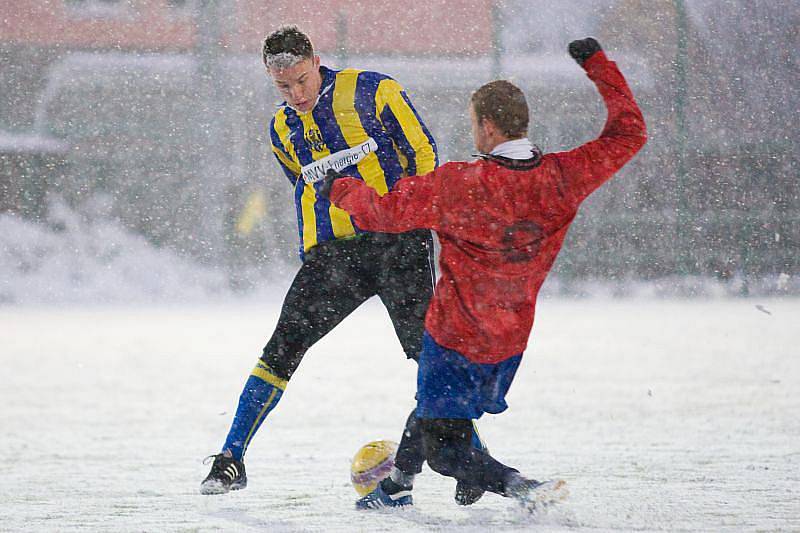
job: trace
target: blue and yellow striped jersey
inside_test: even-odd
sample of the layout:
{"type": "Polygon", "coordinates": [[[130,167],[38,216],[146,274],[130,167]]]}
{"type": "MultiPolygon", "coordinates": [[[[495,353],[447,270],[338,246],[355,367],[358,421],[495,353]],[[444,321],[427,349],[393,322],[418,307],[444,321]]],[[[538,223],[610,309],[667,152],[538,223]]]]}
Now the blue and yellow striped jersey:
{"type": "Polygon", "coordinates": [[[352,236],[361,232],[355,225],[348,214],[316,194],[322,182],[308,183],[303,177],[322,177],[325,168],[333,167],[345,174],[360,178],[382,195],[392,188],[401,177],[429,173],[439,164],[435,141],[417,113],[402,86],[391,78],[380,73],[350,69],[335,71],[323,66],[321,70],[322,82],[319,98],[314,108],[306,113],[300,113],[283,103],[270,123],[272,149],[280,165],[293,185],[299,232],[301,257],[319,242],[352,236]]]}

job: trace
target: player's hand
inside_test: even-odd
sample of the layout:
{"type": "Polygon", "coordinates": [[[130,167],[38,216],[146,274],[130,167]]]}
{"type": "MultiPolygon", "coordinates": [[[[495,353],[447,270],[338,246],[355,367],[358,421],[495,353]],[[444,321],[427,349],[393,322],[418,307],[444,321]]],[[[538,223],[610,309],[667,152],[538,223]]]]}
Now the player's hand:
{"type": "Polygon", "coordinates": [[[334,181],[339,178],[344,177],[344,175],[337,171],[331,168],[326,171],[325,179],[323,177],[323,182],[318,192],[318,196],[330,201],[330,195],[332,187],[334,181]]]}
{"type": "Polygon", "coordinates": [[[597,52],[603,50],[597,40],[591,37],[588,37],[584,39],[572,41],[567,48],[570,55],[579,65],[583,66],[588,59],[597,52]]]}

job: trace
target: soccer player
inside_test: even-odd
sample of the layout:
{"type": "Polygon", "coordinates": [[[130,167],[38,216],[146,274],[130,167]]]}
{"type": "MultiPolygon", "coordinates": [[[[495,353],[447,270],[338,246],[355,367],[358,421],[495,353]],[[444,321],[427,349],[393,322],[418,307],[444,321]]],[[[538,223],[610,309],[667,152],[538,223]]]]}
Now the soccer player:
{"type": "MultiPolygon", "coordinates": [[[[407,356],[416,360],[421,350],[425,311],[433,292],[432,237],[430,230],[419,230],[400,235],[367,232],[355,225],[349,215],[318,194],[327,169],[344,170],[362,181],[379,195],[391,190],[401,177],[431,172],[438,165],[436,145],[400,83],[383,74],[353,69],[335,70],[322,66],[309,38],[295,26],[284,26],[265,38],[262,57],[268,74],[285,100],[275,114],[269,127],[273,153],[294,190],[302,263],[285,298],[277,326],[244,387],[230,431],[220,453],[216,455],[209,475],[201,484],[202,494],[217,494],[246,487],[247,480],[243,460],[247,448],[266,416],[274,409],[307,350],[371,296],[378,295],[388,311],[396,333],[407,356]]],[[[415,474],[421,471],[424,457],[419,426],[412,410],[397,454],[395,479],[409,491],[415,474]]],[[[484,491],[459,483],[455,499],[466,505],[480,497],[484,491]]],[[[481,446],[477,433],[471,434],[476,446],[481,446]]]]}
{"type": "MultiPolygon", "coordinates": [[[[585,70],[598,89],[608,109],[607,121],[599,138],[568,152],[541,154],[526,138],[530,113],[523,92],[507,80],[494,81],[479,88],[471,97],[470,112],[475,146],[482,154],[478,161],[449,163],[423,176],[402,178],[390,193],[381,197],[360,181],[330,171],[323,190],[337,206],[349,212],[359,227],[375,231],[400,232],[428,228],[437,231],[441,244],[440,263],[442,274],[426,316],[423,350],[419,358],[417,404],[427,462],[435,471],[518,500],[530,509],[565,497],[564,481],[535,482],[470,445],[472,422],[484,413],[500,413],[508,407],[504,399],[518,367],[532,327],[537,293],[553,264],[581,202],[633,157],[646,141],[645,121],[622,74],[592,37],[570,43],[568,52],[585,70]]],[[[357,508],[373,508],[411,504],[411,499],[396,498],[396,487],[385,479],[375,490],[357,502],[357,508]]]]}

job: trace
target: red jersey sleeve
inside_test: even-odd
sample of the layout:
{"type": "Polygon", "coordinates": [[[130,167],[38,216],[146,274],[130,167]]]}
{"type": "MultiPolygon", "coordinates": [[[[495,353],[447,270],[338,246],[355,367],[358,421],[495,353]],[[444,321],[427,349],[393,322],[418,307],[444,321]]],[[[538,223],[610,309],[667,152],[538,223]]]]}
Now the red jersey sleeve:
{"type": "Polygon", "coordinates": [[[422,176],[414,176],[403,178],[396,183],[392,190],[381,196],[361,180],[354,178],[339,178],[333,182],[330,198],[332,203],[350,214],[360,229],[371,231],[398,233],[421,228],[436,229],[439,221],[438,194],[439,185],[447,165],[422,176]]]}
{"type": "Polygon", "coordinates": [[[594,81],[606,105],[608,112],[607,120],[601,134],[597,139],[570,151],[555,154],[561,171],[561,178],[560,188],[571,205],[575,207],[606,181],[638,152],[646,141],[646,129],[643,116],[625,79],[614,62],[609,60],[601,50],[596,53],[585,63],[584,67],[589,78],[594,81]]]}

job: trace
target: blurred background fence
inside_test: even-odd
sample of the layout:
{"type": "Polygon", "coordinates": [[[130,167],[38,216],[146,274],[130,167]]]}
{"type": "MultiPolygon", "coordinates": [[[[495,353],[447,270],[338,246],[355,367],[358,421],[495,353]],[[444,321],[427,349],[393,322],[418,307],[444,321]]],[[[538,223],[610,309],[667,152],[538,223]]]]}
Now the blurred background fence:
{"type": "Polygon", "coordinates": [[[648,120],[650,141],[634,161],[590,199],[573,226],[554,272],[565,291],[588,280],[605,280],[624,288],[634,280],[684,286],[687,280],[717,280],[740,293],[797,291],[800,271],[800,195],[797,136],[800,66],[797,56],[800,6],[791,0],[710,0],[701,3],[678,0],[431,1],[410,6],[397,3],[321,0],[310,6],[288,1],[228,0],[0,0],[0,210],[59,231],[47,208],[58,197],[81,216],[113,219],[157,246],[226,271],[232,287],[244,289],[269,276],[282,276],[296,267],[297,230],[290,186],[270,156],[267,127],[278,98],[265,73],[260,58],[260,38],[283,23],[297,23],[310,34],[326,65],[379,70],[402,82],[437,140],[442,161],[470,158],[473,153],[466,110],[470,92],[488,80],[506,76],[525,88],[532,110],[531,139],[546,151],[566,150],[598,135],[606,115],[595,89],[564,51],[569,40],[595,34],[628,77],[648,120]]]}

